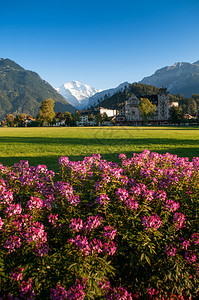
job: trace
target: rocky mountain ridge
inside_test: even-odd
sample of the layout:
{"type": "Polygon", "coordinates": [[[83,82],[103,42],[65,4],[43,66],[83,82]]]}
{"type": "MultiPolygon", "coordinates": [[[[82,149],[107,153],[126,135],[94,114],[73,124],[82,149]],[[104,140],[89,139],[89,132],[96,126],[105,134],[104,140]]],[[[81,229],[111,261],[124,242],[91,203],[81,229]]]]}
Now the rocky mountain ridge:
{"type": "Polygon", "coordinates": [[[156,71],[153,75],[143,78],[139,83],[145,84],[152,85],[159,88],[163,86],[166,87],[170,94],[180,94],[186,96],[184,97],[189,97],[193,94],[199,94],[199,60],[194,63],[182,62],[175,63],[174,65],[164,67],[156,71]]]}

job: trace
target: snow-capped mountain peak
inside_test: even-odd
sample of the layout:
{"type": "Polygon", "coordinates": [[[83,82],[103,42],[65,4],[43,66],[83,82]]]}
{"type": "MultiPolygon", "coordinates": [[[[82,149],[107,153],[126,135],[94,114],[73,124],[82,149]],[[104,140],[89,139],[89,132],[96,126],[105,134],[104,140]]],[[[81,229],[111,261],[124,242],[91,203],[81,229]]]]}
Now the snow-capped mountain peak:
{"type": "Polygon", "coordinates": [[[98,92],[99,92],[103,90],[96,89],[86,84],[83,84],[77,81],[72,81],[64,84],[58,88],[56,90],[71,104],[77,108],[84,108],[88,103],[88,98],[89,98],[98,92]]]}

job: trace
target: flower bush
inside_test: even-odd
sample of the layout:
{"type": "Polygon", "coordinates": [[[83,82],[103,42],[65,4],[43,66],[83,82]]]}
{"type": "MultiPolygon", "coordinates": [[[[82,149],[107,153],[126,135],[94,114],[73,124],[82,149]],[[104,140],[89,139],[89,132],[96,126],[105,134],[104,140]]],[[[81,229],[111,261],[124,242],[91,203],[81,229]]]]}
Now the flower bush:
{"type": "Polygon", "coordinates": [[[191,161],[187,158],[182,158],[167,153],[163,155],[145,150],[139,154],[134,153],[132,158],[126,158],[126,154],[120,154],[121,163],[117,164],[102,159],[99,153],[78,162],[70,161],[66,156],[59,159],[60,169],[59,178],[45,166],[41,165],[34,167],[29,166],[27,161],[22,161],[12,167],[0,166],[0,299],[121,299],[125,300],[136,299],[197,299],[199,291],[199,259],[198,255],[199,245],[199,158],[195,158],[191,161]]]}

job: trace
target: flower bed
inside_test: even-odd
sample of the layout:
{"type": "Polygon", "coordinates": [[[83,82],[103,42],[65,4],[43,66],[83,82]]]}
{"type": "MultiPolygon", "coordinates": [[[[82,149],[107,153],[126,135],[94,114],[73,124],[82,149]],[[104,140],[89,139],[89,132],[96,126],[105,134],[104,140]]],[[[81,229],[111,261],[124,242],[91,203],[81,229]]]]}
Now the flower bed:
{"type": "Polygon", "coordinates": [[[59,180],[55,180],[54,171],[48,171],[46,166],[30,167],[25,160],[9,168],[0,165],[0,299],[124,299],[196,299],[199,291],[199,260],[198,256],[199,242],[199,158],[193,158],[192,162],[168,153],[162,155],[145,150],[129,159],[124,154],[120,154],[121,164],[104,161],[98,153],[77,162],[70,161],[66,156],[59,159],[60,169],[59,180]]]}

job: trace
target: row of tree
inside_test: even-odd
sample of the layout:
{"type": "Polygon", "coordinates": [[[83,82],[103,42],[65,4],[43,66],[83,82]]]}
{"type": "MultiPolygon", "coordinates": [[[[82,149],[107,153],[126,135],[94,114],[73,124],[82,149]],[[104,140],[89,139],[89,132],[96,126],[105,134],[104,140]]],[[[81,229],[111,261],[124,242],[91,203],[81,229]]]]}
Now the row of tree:
{"type": "Polygon", "coordinates": [[[13,126],[11,127],[18,126],[20,127],[25,126],[39,126],[52,125],[57,123],[57,118],[59,121],[64,120],[65,120],[67,125],[71,125],[74,120],[70,112],[60,113],[56,115],[54,111],[54,101],[51,99],[47,99],[49,100],[44,100],[41,105],[40,108],[38,115],[35,117],[33,117],[24,113],[20,113],[15,116],[12,114],[7,114],[4,119],[1,123],[2,126],[13,126]]]}
{"type": "MultiPolygon", "coordinates": [[[[50,125],[52,126],[58,124],[64,126],[76,126],[81,120],[81,116],[79,111],[74,112],[76,113],[72,116],[70,112],[66,111],[65,113],[60,112],[56,113],[54,111],[54,102],[52,99],[48,99],[43,101],[40,107],[39,114],[35,117],[33,117],[24,113],[19,114],[15,116],[12,114],[7,114],[3,121],[1,123],[2,126],[9,126],[13,127],[18,126],[18,127],[29,126],[35,126],[33,127],[42,126],[46,126],[50,125]]],[[[88,121],[95,121],[96,125],[101,124],[105,121],[109,121],[110,119],[105,112],[102,115],[99,113],[94,116],[91,113],[88,118],[88,121]]]]}
{"type": "MultiPolygon", "coordinates": [[[[60,112],[56,114],[54,111],[54,101],[51,99],[42,101],[39,112],[36,118],[33,117],[24,113],[19,114],[15,116],[11,114],[7,114],[3,121],[1,123],[2,126],[41,126],[54,125],[58,123],[61,125],[72,126],[76,126],[77,123],[80,122],[80,115],[79,111],[76,111],[74,117],[73,117],[69,111],[64,113],[60,112]],[[27,120],[31,120],[31,123],[28,123],[27,120]]],[[[145,124],[149,119],[153,119],[154,114],[156,110],[156,106],[151,103],[148,98],[141,98],[140,101],[139,108],[140,114],[145,124]]],[[[181,123],[187,121],[184,116],[184,111],[182,106],[172,106],[169,113],[170,117],[169,119],[171,123],[181,123]]],[[[95,121],[96,124],[103,124],[104,121],[110,121],[110,119],[105,112],[102,116],[99,112],[95,117],[91,113],[88,118],[89,121],[95,121]]],[[[197,112],[197,104],[194,99],[190,99],[187,109],[190,114],[196,116],[197,112]]]]}

